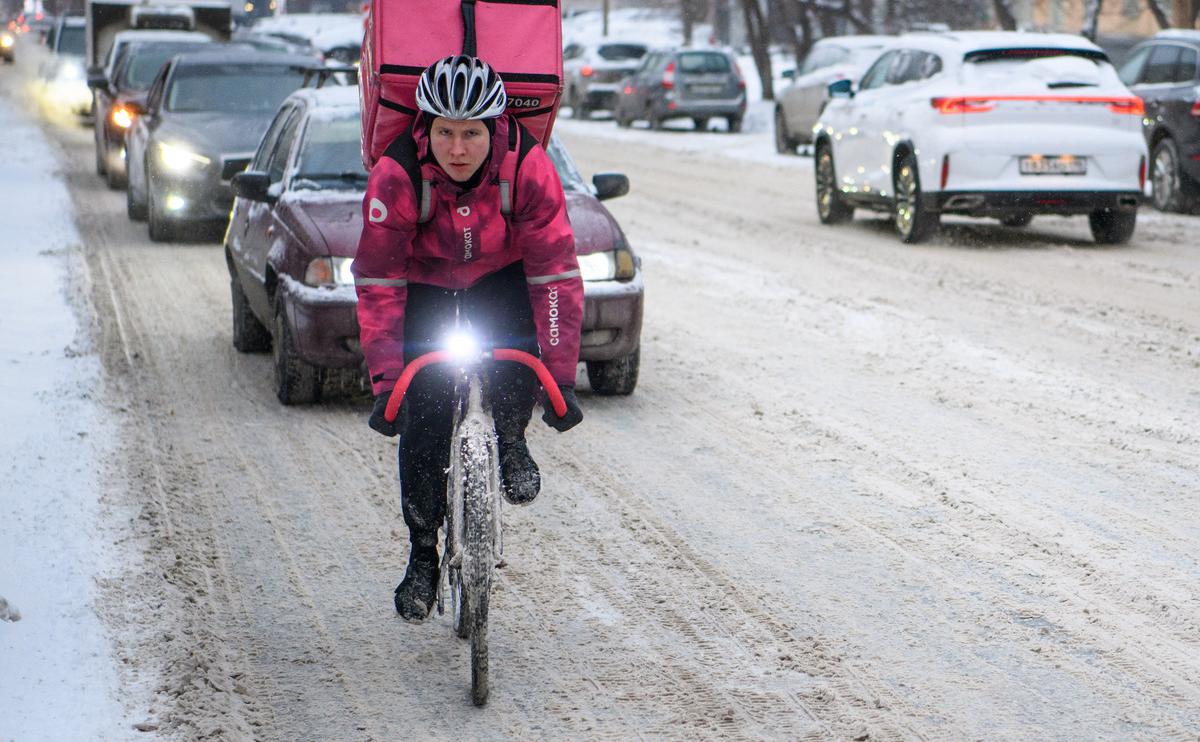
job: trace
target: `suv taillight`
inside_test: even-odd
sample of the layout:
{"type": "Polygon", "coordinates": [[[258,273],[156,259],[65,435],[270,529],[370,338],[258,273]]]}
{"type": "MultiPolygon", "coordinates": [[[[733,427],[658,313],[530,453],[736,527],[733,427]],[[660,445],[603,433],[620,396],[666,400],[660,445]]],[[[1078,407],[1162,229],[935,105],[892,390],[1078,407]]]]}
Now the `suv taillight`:
{"type": "Polygon", "coordinates": [[[1200,100],[1195,101],[1190,110],[1190,114],[1194,117],[1200,117],[1200,100]]]}
{"type": "Polygon", "coordinates": [[[675,65],[673,61],[668,63],[664,71],[661,83],[662,88],[669,90],[674,88],[675,80],[675,65]]]}
{"type": "Polygon", "coordinates": [[[584,77],[592,77],[594,70],[590,65],[584,65],[580,70],[580,74],[584,77]]]}
{"type": "Polygon", "coordinates": [[[734,69],[736,73],[738,80],[738,86],[739,90],[746,90],[746,84],[744,76],[737,61],[735,59],[734,64],[734,69]]]}

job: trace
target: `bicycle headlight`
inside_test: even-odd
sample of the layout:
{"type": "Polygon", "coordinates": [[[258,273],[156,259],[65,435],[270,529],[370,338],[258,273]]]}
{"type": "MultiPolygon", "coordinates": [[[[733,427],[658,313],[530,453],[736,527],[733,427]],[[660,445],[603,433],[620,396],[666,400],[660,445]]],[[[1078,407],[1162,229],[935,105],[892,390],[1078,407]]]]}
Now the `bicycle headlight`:
{"type": "Polygon", "coordinates": [[[448,351],[459,361],[467,361],[476,359],[481,352],[481,347],[477,339],[468,333],[462,332],[457,332],[452,334],[446,339],[445,346],[448,351]]]}
{"type": "Polygon", "coordinates": [[[159,159],[164,168],[172,172],[179,173],[188,172],[206,166],[212,162],[210,158],[197,153],[185,145],[160,142],[159,147],[159,159]]]}
{"type": "Polygon", "coordinates": [[[586,254],[577,257],[583,281],[599,281],[614,280],[627,281],[634,277],[636,270],[633,254],[628,249],[618,249],[610,251],[586,254]]]}

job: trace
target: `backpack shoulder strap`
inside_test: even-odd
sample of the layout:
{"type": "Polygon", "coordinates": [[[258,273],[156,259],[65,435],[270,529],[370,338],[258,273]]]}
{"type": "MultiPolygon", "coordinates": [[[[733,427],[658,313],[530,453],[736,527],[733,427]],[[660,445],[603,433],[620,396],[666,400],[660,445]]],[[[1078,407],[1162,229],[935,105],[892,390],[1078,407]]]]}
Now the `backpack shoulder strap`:
{"type": "Polygon", "coordinates": [[[511,216],[515,199],[515,186],[517,174],[521,163],[536,144],[538,140],[522,125],[513,118],[509,128],[508,141],[508,148],[501,165],[499,182],[501,203],[501,212],[506,218],[511,216]]]}
{"type": "Polygon", "coordinates": [[[395,138],[385,151],[384,156],[392,159],[402,166],[409,177],[418,200],[418,223],[427,223],[432,216],[431,201],[431,186],[428,180],[422,178],[420,164],[418,160],[415,140],[410,128],[395,138]]]}

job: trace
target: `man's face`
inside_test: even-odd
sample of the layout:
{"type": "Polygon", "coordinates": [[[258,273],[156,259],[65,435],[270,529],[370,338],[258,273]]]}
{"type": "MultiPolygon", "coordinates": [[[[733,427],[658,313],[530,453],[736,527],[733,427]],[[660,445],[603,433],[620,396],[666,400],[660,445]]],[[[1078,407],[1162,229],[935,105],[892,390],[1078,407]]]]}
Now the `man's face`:
{"type": "Polygon", "coordinates": [[[478,120],[458,121],[438,117],[433,120],[430,135],[430,146],[437,162],[453,181],[460,182],[468,181],[482,165],[490,150],[490,141],[489,130],[483,122],[478,120]]]}

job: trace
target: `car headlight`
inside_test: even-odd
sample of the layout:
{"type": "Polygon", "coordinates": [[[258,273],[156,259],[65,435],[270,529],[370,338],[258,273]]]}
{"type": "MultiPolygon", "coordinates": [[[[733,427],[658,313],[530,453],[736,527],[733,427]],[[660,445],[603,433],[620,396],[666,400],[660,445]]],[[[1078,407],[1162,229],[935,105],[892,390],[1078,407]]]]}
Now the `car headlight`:
{"type": "Polygon", "coordinates": [[[351,270],[352,258],[340,257],[331,258],[326,257],[312,259],[305,270],[304,283],[313,286],[342,286],[354,284],[354,278],[351,270]]]}
{"type": "Polygon", "coordinates": [[[633,255],[628,249],[618,249],[609,251],[577,256],[583,281],[629,280],[634,277],[636,270],[633,255]]]}
{"type": "Polygon", "coordinates": [[[133,119],[133,115],[131,111],[122,105],[117,105],[112,109],[111,120],[113,124],[122,129],[127,129],[132,125],[133,119]]]}
{"type": "Polygon", "coordinates": [[[14,44],[14,39],[11,35],[7,34],[3,34],[0,38],[0,47],[5,48],[11,48],[14,44]]]}
{"type": "Polygon", "coordinates": [[[169,171],[178,173],[187,172],[211,164],[211,159],[197,153],[183,145],[163,143],[159,143],[159,158],[162,165],[169,171]]]}
{"type": "Polygon", "coordinates": [[[84,72],[83,67],[78,63],[73,61],[62,63],[59,67],[55,76],[57,80],[64,81],[71,81],[82,80],[84,76],[84,72]]]}

